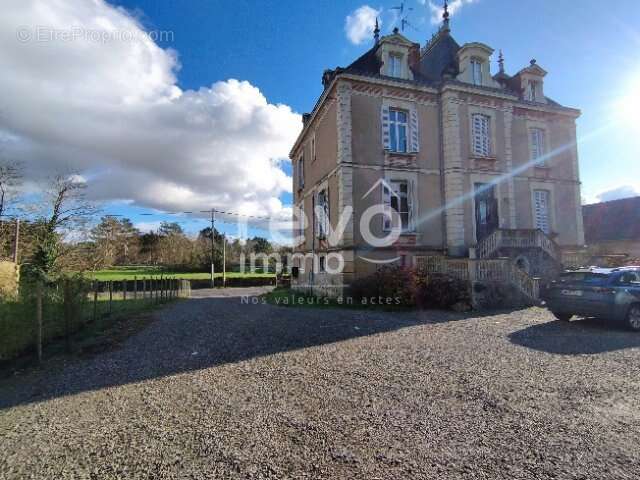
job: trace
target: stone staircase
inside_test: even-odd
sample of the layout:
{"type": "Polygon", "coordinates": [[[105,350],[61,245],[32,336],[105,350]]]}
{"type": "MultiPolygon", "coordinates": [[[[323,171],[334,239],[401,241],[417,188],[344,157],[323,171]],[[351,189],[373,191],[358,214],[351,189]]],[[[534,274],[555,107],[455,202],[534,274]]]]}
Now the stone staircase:
{"type": "Polygon", "coordinates": [[[563,253],[560,247],[540,229],[498,229],[469,250],[469,258],[460,259],[441,256],[425,257],[422,269],[427,273],[444,273],[471,283],[471,284],[496,282],[509,284],[515,288],[529,304],[540,304],[540,284],[556,275],[563,269],[563,253]],[[517,264],[516,260],[523,257],[529,260],[531,268],[527,271],[517,264]]]}
{"type": "Polygon", "coordinates": [[[506,268],[505,280],[512,284],[525,296],[535,303],[539,302],[539,287],[541,279],[554,277],[562,271],[562,251],[558,245],[542,231],[538,229],[498,229],[480,242],[475,249],[471,249],[469,257],[481,260],[496,258],[502,258],[510,264],[506,268]],[[528,268],[524,269],[514,262],[521,258],[525,259],[528,268]]]}
{"type": "Polygon", "coordinates": [[[477,259],[465,258],[461,259],[442,256],[430,256],[424,258],[419,268],[427,275],[435,273],[446,274],[459,279],[470,282],[472,286],[476,283],[496,282],[507,283],[515,287],[530,304],[539,304],[540,279],[529,275],[517,267],[511,259],[505,258],[477,259]]]}
{"type": "Polygon", "coordinates": [[[542,231],[538,229],[496,229],[494,232],[478,243],[475,249],[476,257],[482,259],[494,257],[500,250],[509,249],[539,249],[543,251],[557,262],[561,262],[561,251],[558,245],[542,231]]]}

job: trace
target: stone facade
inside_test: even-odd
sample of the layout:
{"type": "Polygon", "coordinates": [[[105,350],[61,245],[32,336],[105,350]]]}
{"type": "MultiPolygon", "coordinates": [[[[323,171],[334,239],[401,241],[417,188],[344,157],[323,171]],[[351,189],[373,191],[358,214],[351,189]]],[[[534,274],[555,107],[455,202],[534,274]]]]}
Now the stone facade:
{"type": "MultiPolygon", "coordinates": [[[[302,243],[295,248],[298,253],[322,256],[341,255],[345,264],[341,274],[327,273],[327,259],[323,260],[320,271],[314,271],[311,258],[301,259],[292,285],[319,293],[340,295],[353,279],[367,275],[389,261],[412,266],[427,254],[466,257],[479,243],[480,230],[476,220],[485,221],[477,190],[481,184],[490,190],[496,229],[546,229],[559,245],[578,249],[584,242],[580,201],[580,189],[575,122],[581,112],[561,106],[542,95],[544,71],[534,62],[514,76],[505,74],[501,60],[499,73],[491,76],[489,66],[490,47],[476,43],[458,47],[446,26],[422,49],[396,32],[377,41],[373,48],[349,67],[326,72],[323,77],[324,91],[312,113],[305,117],[304,127],[290,154],[294,168],[294,203],[309,219],[302,243]],[[369,208],[383,202],[383,185],[399,181],[407,186],[409,226],[392,245],[372,248],[361,231],[361,222],[369,208]],[[328,217],[332,229],[344,229],[335,244],[316,232],[313,209],[319,192],[329,195],[328,217]],[[389,145],[389,110],[406,111],[406,144],[400,148],[389,145]],[[391,55],[404,60],[401,77],[391,77],[384,63],[391,55]],[[455,62],[478,63],[482,73],[473,78],[455,62]],[[483,138],[478,139],[478,115],[486,125],[483,138]],[[436,63],[451,49],[449,65],[436,63]],[[487,142],[486,152],[478,154],[478,142],[487,142]],[[443,74],[438,78],[429,78],[440,66],[443,74]],[[301,167],[304,172],[304,186],[297,181],[301,167]],[[531,146],[534,129],[538,138],[538,144],[531,146]],[[533,149],[544,156],[541,161],[534,158],[533,149]],[[315,146],[314,159],[311,145],[312,138],[315,146]]],[[[382,219],[372,218],[367,225],[375,237],[385,236],[382,219]]]]}

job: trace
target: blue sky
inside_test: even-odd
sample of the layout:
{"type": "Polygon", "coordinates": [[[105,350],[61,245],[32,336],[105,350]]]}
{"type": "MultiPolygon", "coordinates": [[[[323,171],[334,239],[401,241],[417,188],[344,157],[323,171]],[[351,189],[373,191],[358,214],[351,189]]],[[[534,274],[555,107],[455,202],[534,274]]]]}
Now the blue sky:
{"type": "MultiPolygon", "coordinates": [[[[453,36],[460,42],[479,41],[504,51],[507,73],[514,73],[534,59],[549,72],[545,82],[546,95],[565,105],[580,108],[583,114],[578,123],[579,137],[585,139],[579,146],[584,199],[592,202],[602,192],[622,187],[640,192],[640,130],[630,114],[625,118],[615,114],[618,104],[636,102],[640,110],[640,97],[631,95],[640,83],[640,2],[636,0],[605,2],[598,0],[538,0],[529,3],[536,8],[526,8],[524,2],[508,0],[451,0],[462,5],[452,17],[453,36]]],[[[345,18],[365,4],[379,11],[384,35],[394,26],[392,7],[399,5],[400,0],[372,2],[352,1],[280,1],[276,2],[191,0],[109,0],[109,4],[124,8],[138,19],[148,31],[171,31],[171,39],[158,43],[161,48],[176,50],[180,66],[176,82],[183,91],[200,89],[228,79],[247,81],[261,92],[270,104],[284,104],[297,113],[309,111],[321,92],[321,76],[324,69],[347,65],[371,46],[369,39],[357,45],[348,39],[345,30],[345,18]]],[[[405,8],[413,8],[408,17],[416,28],[405,31],[407,37],[423,45],[437,27],[432,23],[429,1],[405,0],[405,8]]],[[[149,205],[139,208],[123,202],[109,204],[107,211],[129,216],[136,222],[156,222],[166,217],[140,215],[149,205]]],[[[183,219],[185,228],[193,232],[204,225],[204,221],[183,219]]],[[[282,204],[290,203],[290,194],[279,193],[282,204]]],[[[290,174],[289,165],[283,169],[290,174]]]]}
{"type": "MultiPolygon", "coordinates": [[[[300,113],[310,110],[321,92],[320,76],[324,69],[347,64],[368,48],[371,44],[353,45],[345,36],[345,17],[359,7],[366,4],[377,10],[382,10],[383,32],[391,28],[389,9],[400,4],[397,0],[366,3],[354,1],[211,2],[207,0],[168,1],[146,0],[122,0],[115,3],[144,13],[146,28],[174,31],[174,41],[168,46],[179,51],[182,66],[178,79],[183,88],[196,88],[227,77],[248,80],[260,89],[271,102],[287,104],[300,113]]],[[[480,0],[462,7],[452,19],[453,33],[458,42],[481,41],[504,52],[508,73],[514,73],[534,58],[549,72],[545,86],[548,95],[563,104],[580,108],[583,114],[578,123],[580,137],[601,129],[610,119],[612,106],[623,92],[628,92],[635,78],[640,86],[640,2],[633,0],[606,2],[595,0],[536,0],[534,14],[529,13],[522,3],[509,0],[480,0]]],[[[640,181],[639,130],[613,129],[579,145],[584,198],[591,201],[599,192],[640,181]]],[[[412,40],[424,43],[434,30],[428,6],[409,0],[404,5],[414,8],[408,17],[419,31],[407,29],[405,33],[412,40]]]]}

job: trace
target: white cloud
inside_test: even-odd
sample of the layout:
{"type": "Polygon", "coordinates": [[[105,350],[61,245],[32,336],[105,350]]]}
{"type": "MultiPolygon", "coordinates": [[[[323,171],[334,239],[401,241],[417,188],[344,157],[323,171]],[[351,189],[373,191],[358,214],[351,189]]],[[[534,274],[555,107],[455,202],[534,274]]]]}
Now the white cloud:
{"type": "Polygon", "coordinates": [[[347,16],[345,22],[345,31],[348,39],[354,44],[358,45],[367,40],[373,40],[373,32],[376,18],[380,16],[381,10],[377,10],[367,5],[363,5],[347,16]]]}
{"type": "Polygon", "coordinates": [[[149,222],[140,222],[134,223],[134,227],[138,229],[139,231],[143,233],[156,232],[158,231],[160,227],[162,222],[160,221],[153,221],[149,222]]]}
{"type": "Polygon", "coordinates": [[[88,194],[96,200],[128,200],[138,205],[161,210],[203,210],[213,206],[262,215],[276,215],[284,208],[277,197],[291,189],[291,180],[281,167],[301,127],[301,118],[287,106],[270,104],[261,92],[248,82],[229,79],[195,91],[183,91],[176,85],[177,53],[159,48],[144,32],[138,22],[123,9],[114,7],[101,0],[3,0],[3,13],[0,17],[0,93],[0,137],[5,138],[4,150],[8,157],[24,161],[28,172],[41,174],[76,172],[88,183],[88,194]],[[37,41],[47,35],[56,37],[51,41],[37,41]]]}
{"type": "MultiPolygon", "coordinates": [[[[436,5],[433,0],[429,0],[429,6],[431,13],[431,23],[435,25],[440,24],[443,19],[443,9],[442,2],[438,2],[436,5]]],[[[454,16],[466,5],[478,2],[480,0],[452,0],[449,4],[448,11],[449,9],[450,16],[454,16]]],[[[420,0],[424,4],[427,0],[420,0]]]]}
{"type": "Polygon", "coordinates": [[[631,185],[624,185],[608,189],[596,195],[596,202],[603,202],[615,200],[625,198],[640,196],[640,187],[631,185]]]}

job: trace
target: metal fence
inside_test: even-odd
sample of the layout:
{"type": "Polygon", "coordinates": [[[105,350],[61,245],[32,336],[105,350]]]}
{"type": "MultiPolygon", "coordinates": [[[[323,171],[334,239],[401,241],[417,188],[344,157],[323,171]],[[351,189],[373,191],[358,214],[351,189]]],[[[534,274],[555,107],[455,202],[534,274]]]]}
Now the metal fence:
{"type": "Polygon", "coordinates": [[[109,323],[153,309],[157,305],[169,302],[179,298],[188,298],[191,293],[190,282],[186,280],[157,277],[150,277],[124,281],[92,281],[81,278],[67,278],[51,283],[40,282],[23,286],[19,297],[0,301],[0,363],[20,356],[34,354],[38,361],[42,361],[43,348],[50,344],[55,343],[65,346],[68,351],[73,351],[73,336],[91,327],[97,330],[109,327],[109,323]]]}

